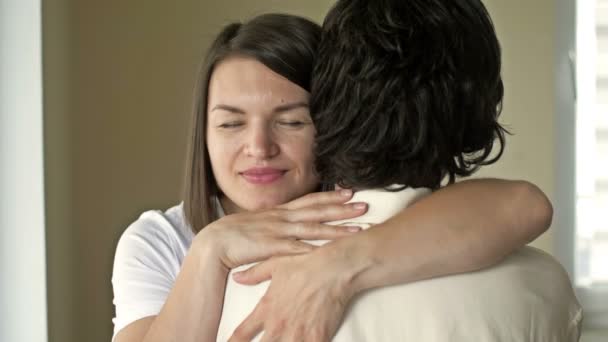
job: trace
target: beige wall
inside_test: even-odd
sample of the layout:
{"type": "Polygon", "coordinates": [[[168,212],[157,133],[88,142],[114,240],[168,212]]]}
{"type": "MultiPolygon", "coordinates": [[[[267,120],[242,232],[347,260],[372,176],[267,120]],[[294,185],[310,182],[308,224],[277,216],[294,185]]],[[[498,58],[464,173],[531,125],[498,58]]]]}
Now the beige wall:
{"type": "Polygon", "coordinates": [[[72,191],[74,184],[72,179],[73,169],[71,107],[70,98],[74,95],[71,91],[73,84],[71,77],[73,73],[71,66],[73,55],[71,36],[71,19],[68,0],[50,0],[43,3],[43,62],[45,185],[47,262],[47,284],[49,341],[74,341],[76,323],[75,318],[77,282],[76,275],[78,271],[76,261],[78,257],[76,242],[76,230],[72,223],[73,209],[72,191]]]}
{"type": "MultiPolygon", "coordinates": [[[[306,1],[255,1],[243,0],[162,2],[158,1],[132,1],[50,0],[45,2],[44,15],[45,112],[49,286],[50,342],[88,341],[110,341],[112,313],[110,277],[114,247],[121,231],[145,209],[167,207],[177,202],[181,191],[182,170],[194,73],[205,46],[221,26],[232,20],[274,10],[300,14],[320,20],[332,1],[328,0],[306,1]]],[[[494,18],[504,51],[504,72],[506,87],[506,99],[503,119],[516,135],[509,139],[505,156],[499,164],[483,171],[481,175],[527,179],[537,184],[549,195],[553,195],[552,39],[552,1],[488,0],[487,4],[494,18]]],[[[551,251],[551,237],[549,233],[536,244],[551,251]]]]}
{"type": "Polygon", "coordinates": [[[165,208],[179,201],[194,74],[204,50],[216,32],[229,21],[247,18],[260,13],[280,10],[321,20],[331,1],[234,1],[181,1],[173,3],[156,1],[123,1],[49,0],[44,3],[45,125],[47,196],[47,229],[49,288],[50,342],[91,341],[110,341],[112,325],[110,320],[113,314],[110,278],[114,248],[120,234],[144,209],[165,208]]]}
{"type": "MultiPolygon", "coordinates": [[[[504,156],[497,164],[480,171],[479,176],[493,176],[505,178],[525,179],[537,184],[551,199],[554,194],[555,175],[554,168],[554,43],[555,36],[554,25],[555,2],[551,0],[536,0],[532,1],[522,0],[484,0],[493,19],[503,52],[503,77],[505,85],[504,109],[501,119],[514,135],[508,138],[504,156]]],[[[532,244],[547,251],[553,252],[553,231],[549,231],[532,244]]]]}

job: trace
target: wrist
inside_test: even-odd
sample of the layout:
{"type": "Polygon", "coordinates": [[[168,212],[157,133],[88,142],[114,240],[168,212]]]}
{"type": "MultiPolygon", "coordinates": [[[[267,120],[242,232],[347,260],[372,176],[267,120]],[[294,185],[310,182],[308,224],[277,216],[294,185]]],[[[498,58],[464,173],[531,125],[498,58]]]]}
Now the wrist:
{"type": "Polygon", "coordinates": [[[213,268],[219,272],[229,273],[230,269],[224,262],[222,246],[212,238],[212,231],[209,227],[204,229],[195,236],[191,245],[190,252],[196,259],[201,266],[205,269],[213,268]]]}
{"type": "Polygon", "coordinates": [[[351,238],[343,238],[327,244],[317,250],[323,254],[322,259],[326,261],[330,260],[332,264],[336,265],[335,270],[338,280],[344,292],[349,294],[351,297],[359,293],[372,287],[367,276],[377,263],[368,251],[370,246],[365,245],[367,241],[365,239],[351,238]]]}

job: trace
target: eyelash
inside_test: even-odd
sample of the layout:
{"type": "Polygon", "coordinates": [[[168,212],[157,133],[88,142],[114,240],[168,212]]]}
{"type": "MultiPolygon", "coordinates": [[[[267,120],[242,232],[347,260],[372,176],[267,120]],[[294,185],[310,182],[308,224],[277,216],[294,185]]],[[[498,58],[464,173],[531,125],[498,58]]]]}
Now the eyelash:
{"type": "Polygon", "coordinates": [[[227,128],[226,129],[238,127],[242,125],[242,123],[238,122],[231,122],[227,123],[221,124],[217,127],[223,128],[227,128]]]}
{"type": "MultiPolygon", "coordinates": [[[[303,126],[307,123],[300,121],[280,121],[278,122],[281,126],[282,125],[295,128],[303,126]]],[[[224,123],[217,126],[221,128],[227,129],[239,127],[243,125],[243,123],[239,122],[227,122],[229,123],[224,123]]]]}
{"type": "Polygon", "coordinates": [[[282,125],[285,125],[291,127],[300,127],[304,125],[306,123],[299,121],[279,121],[278,123],[282,125]]]}

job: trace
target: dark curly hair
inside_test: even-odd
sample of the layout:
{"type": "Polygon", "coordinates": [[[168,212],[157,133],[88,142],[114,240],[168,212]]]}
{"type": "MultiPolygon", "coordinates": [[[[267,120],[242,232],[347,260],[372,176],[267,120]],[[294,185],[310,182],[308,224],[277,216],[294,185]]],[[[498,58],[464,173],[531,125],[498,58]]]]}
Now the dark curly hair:
{"type": "Polygon", "coordinates": [[[503,89],[500,49],[490,17],[480,0],[339,0],[325,18],[311,85],[311,113],[317,129],[316,145],[317,169],[323,183],[354,188],[385,188],[393,184],[415,187],[439,188],[446,175],[450,184],[457,176],[469,176],[480,167],[498,161],[504,149],[506,130],[496,121],[502,109],[503,89]],[[499,151],[491,158],[493,146],[497,139],[500,146],[499,151]]]}

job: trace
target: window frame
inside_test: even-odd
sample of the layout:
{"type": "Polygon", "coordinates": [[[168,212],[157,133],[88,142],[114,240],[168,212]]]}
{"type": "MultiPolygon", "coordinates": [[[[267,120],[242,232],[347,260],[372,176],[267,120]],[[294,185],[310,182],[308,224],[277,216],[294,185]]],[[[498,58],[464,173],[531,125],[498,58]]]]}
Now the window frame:
{"type": "Polygon", "coordinates": [[[577,17],[579,2],[586,0],[556,0],[556,7],[555,72],[555,137],[555,185],[554,208],[554,244],[555,256],[562,264],[572,279],[577,297],[584,309],[585,318],[583,322],[586,327],[599,328],[608,328],[608,286],[594,286],[588,287],[576,286],[575,272],[576,216],[576,93],[577,89],[576,60],[576,53],[577,17]]]}

